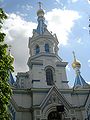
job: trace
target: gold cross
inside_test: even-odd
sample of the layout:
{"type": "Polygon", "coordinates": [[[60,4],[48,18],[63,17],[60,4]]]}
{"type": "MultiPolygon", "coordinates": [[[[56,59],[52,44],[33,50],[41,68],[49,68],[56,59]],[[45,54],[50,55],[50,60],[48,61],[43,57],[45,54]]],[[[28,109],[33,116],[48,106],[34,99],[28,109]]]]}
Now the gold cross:
{"type": "Polygon", "coordinates": [[[41,9],[41,7],[42,3],[40,2],[38,2],[39,6],[39,9],[41,9]]]}
{"type": "Polygon", "coordinates": [[[74,61],[76,61],[76,58],[74,50],[72,53],[73,53],[74,61]]]}

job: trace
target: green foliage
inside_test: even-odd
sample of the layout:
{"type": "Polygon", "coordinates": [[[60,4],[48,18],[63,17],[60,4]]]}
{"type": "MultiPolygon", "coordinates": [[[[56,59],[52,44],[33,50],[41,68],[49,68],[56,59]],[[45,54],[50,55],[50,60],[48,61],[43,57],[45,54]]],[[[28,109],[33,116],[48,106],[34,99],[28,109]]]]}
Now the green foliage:
{"type": "Polygon", "coordinates": [[[7,17],[3,10],[0,8],[0,120],[7,120],[11,119],[9,117],[8,108],[8,104],[10,99],[11,93],[12,95],[12,91],[9,84],[8,85],[9,75],[9,71],[13,71],[13,65],[12,67],[13,61],[13,59],[7,52],[8,45],[4,43],[5,34],[1,32],[3,31],[1,30],[3,22],[7,17]]]}

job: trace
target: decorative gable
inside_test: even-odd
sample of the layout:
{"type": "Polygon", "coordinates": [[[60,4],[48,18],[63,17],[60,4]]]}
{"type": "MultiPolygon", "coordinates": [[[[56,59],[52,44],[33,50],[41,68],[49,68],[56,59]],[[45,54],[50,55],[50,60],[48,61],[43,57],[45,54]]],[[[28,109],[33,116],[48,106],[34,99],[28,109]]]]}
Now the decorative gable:
{"type": "Polygon", "coordinates": [[[43,101],[42,102],[40,106],[42,110],[43,109],[47,106],[52,105],[52,106],[55,105],[64,105],[67,110],[68,110],[72,107],[70,103],[68,103],[68,102],[65,98],[60,92],[58,88],[54,85],[53,85],[51,89],[49,91],[47,95],[43,101]]]}

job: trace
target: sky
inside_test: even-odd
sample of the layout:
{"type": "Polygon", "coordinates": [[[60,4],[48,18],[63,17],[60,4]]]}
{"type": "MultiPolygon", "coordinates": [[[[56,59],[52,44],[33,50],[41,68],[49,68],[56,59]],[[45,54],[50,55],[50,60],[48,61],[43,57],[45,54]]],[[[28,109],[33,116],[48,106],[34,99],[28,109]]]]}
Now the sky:
{"type": "Polygon", "coordinates": [[[81,67],[80,71],[82,76],[86,82],[90,83],[90,40],[89,27],[88,27],[90,20],[89,22],[90,12],[90,0],[0,0],[0,7],[3,8],[6,13],[8,17],[8,18],[4,23],[3,28],[3,32],[7,33],[6,34],[5,41],[7,44],[12,46],[11,49],[11,53],[14,58],[14,71],[15,69],[14,75],[16,75],[18,71],[19,72],[24,72],[28,71],[28,69],[27,62],[30,55],[29,54],[28,43],[29,39],[32,35],[32,31],[37,27],[37,18],[38,2],[42,2],[42,8],[44,9],[45,13],[45,21],[47,25],[48,30],[51,31],[57,35],[59,43],[59,50],[58,54],[64,61],[68,62],[68,64],[66,68],[67,78],[68,81],[70,86],[73,86],[75,79],[75,72],[72,67],[73,58],[72,51],[74,51],[76,55],[76,58],[80,61],[81,65],[81,67]]]}

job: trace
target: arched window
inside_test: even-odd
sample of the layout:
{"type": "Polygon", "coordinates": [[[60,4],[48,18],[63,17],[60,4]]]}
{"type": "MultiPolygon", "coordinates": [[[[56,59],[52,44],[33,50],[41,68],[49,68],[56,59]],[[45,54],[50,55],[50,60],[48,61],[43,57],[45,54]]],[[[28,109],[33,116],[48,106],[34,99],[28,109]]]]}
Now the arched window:
{"type": "Polygon", "coordinates": [[[48,53],[49,53],[49,44],[45,44],[45,52],[48,53]]]}
{"type": "Polygon", "coordinates": [[[39,45],[36,45],[36,53],[37,55],[40,51],[40,49],[39,45]]]}
{"type": "Polygon", "coordinates": [[[49,68],[47,69],[46,70],[46,77],[47,85],[53,85],[53,71],[49,68]]]}

